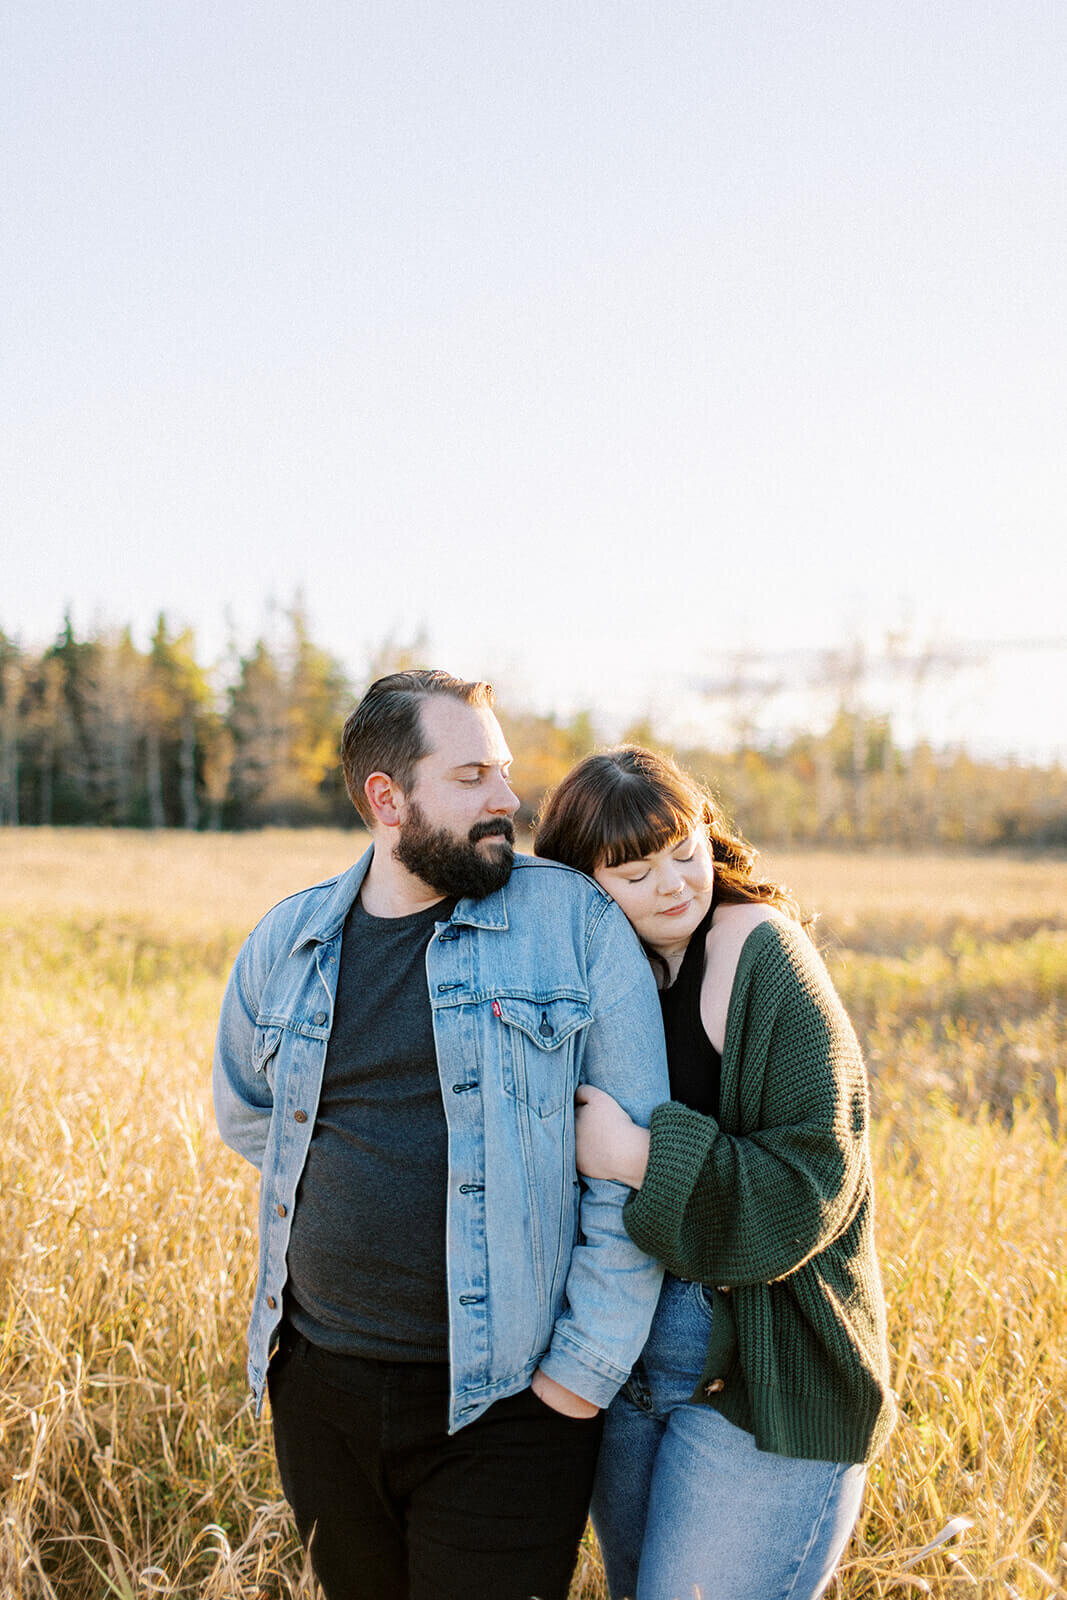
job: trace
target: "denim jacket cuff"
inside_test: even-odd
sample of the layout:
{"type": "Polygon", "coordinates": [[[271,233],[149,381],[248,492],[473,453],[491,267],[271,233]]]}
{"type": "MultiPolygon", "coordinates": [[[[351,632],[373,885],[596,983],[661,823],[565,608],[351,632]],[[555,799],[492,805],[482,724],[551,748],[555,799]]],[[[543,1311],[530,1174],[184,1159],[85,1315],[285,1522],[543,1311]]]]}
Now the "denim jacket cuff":
{"type": "Polygon", "coordinates": [[[603,1409],[607,1407],[628,1377],[628,1373],[570,1340],[557,1331],[550,1347],[539,1364],[542,1371],[562,1386],[603,1409]]]}

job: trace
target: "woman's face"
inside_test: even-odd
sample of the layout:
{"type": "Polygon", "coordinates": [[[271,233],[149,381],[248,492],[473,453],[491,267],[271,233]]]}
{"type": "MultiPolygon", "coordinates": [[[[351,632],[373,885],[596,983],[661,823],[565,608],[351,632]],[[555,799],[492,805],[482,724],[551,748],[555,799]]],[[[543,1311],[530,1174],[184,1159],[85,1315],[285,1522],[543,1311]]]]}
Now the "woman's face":
{"type": "Polygon", "coordinates": [[[652,949],[664,954],[684,947],[711,905],[714,880],[714,868],[705,828],[699,823],[686,838],[653,854],[612,867],[599,866],[593,876],[621,908],[641,939],[652,949]]]}

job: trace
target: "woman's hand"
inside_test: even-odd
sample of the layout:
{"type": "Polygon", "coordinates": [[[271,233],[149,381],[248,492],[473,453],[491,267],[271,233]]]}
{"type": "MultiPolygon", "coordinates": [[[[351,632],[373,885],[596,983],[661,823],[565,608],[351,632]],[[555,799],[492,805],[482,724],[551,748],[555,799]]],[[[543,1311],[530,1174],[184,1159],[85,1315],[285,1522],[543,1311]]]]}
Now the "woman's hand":
{"type": "Polygon", "coordinates": [[[530,1386],[534,1394],[545,1404],[562,1415],[577,1419],[589,1419],[597,1415],[599,1408],[581,1396],[569,1390],[547,1375],[538,1367],[533,1374],[530,1386]]]}
{"type": "Polygon", "coordinates": [[[576,1090],[576,1162],[579,1172],[587,1177],[619,1181],[637,1189],[643,1181],[648,1162],[649,1131],[635,1124],[628,1114],[610,1095],[590,1085],[583,1084],[576,1090]]]}

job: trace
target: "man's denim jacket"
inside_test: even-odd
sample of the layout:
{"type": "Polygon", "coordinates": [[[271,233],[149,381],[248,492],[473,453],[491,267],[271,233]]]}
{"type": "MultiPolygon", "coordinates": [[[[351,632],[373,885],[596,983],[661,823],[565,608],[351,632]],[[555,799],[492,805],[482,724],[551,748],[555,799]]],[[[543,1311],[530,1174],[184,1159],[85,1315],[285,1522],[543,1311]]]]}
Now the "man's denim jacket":
{"type": "MultiPolygon", "coordinates": [[[[437,923],[426,953],[426,968],[442,1097],[448,1128],[447,1263],[451,1375],[450,1432],[473,1420],[494,1401],[527,1387],[535,1367],[602,1407],[626,1379],[645,1341],[657,1297],[662,1269],[632,1243],[621,1221],[626,1185],[575,1177],[573,1095],[580,1081],[608,1091],[643,1125],[654,1106],[669,1097],[660,1011],[652,971],[621,911],[595,883],[571,869],[519,855],[508,885],[480,900],[461,899],[449,920],[437,923]]],[[[281,1314],[290,1224],[315,1119],[331,1025],[343,927],[370,861],[370,850],[345,874],[283,900],[255,928],[237,958],[223,1001],[214,1065],[215,1107],[222,1138],[260,1170],[258,1282],[249,1329],[249,1378],[259,1405],[281,1314]]]]}

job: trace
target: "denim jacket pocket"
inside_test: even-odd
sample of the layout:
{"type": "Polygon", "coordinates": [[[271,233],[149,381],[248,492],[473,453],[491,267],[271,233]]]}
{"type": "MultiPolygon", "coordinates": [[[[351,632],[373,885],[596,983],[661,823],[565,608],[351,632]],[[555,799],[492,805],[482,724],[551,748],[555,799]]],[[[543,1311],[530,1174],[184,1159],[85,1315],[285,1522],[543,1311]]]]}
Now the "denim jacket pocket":
{"type": "Polygon", "coordinates": [[[568,996],[529,999],[511,996],[499,996],[493,1006],[504,1024],[502,1078],[505,1093],[529,1106],[540,1118],[550,1117],[572,1098],[575,1085],[574,1061],[577,1039],[593,1019],[587,1003],[568,996]]]}
{"type": "Polygon", "coordinates": [[[283,1030],[280,1026],[257,1024],[253,1041],[252,1054],[252,1064],[256,1072],[264,1072],[273,1090],[273,1064],[282,1038],[283,1030]]]}

